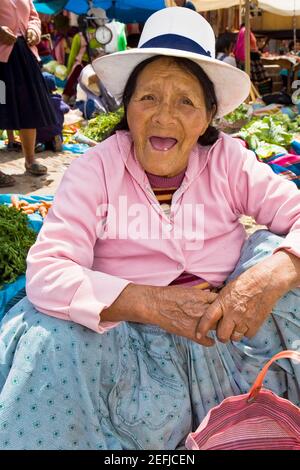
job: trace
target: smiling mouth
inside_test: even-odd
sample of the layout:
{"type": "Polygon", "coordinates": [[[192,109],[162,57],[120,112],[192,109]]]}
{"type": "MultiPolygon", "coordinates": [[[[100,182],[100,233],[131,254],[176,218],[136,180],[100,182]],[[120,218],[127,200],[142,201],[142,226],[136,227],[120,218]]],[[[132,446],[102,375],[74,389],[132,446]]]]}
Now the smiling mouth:
{"type": "Polygon", "coordinates": [[[164,152],[168,151],[174,147],[177,143],[177,139],[171,137],[167,137],[151,136],[149,139],[151,145],[154,150],[160,151],[164,151],[164,152]]]}

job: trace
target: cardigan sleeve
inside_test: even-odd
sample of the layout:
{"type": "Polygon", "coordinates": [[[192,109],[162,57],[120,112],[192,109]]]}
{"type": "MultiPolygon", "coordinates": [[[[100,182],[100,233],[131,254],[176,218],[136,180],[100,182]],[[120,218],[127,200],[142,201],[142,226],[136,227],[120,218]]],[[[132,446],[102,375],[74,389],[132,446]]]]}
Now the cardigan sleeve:
{"type": "Polygon", "coordinates": [[[48,214],[35,244],[29,252],[27,262],[27,284],[26,289],[29,300],[42,312],[66,320],[70,320],[83,325],[99,333],[115,326],[118,323],[100,322],[100,314],[103,309],[109,307],[130,281],[109,275],[103,272],[93,271],[94,248],[97,238],[98,229],[101,224],[101,216],[98,210],[99,206],[105,203],[106,192],[101,163],[92,149],[81,158],[73,162],[65,174],[55,197],[54,203],[48,214]]]}
{"type": "Polygon", "coordinates": [[[33,4],[32,0],[30,0],[30,14],[28,24],[28,29],[30,29],[34,30],[37,35],[39,39],[38,42],[40,42],[41,38],[41,22],[39,18],[38,14],[33,4]]]}

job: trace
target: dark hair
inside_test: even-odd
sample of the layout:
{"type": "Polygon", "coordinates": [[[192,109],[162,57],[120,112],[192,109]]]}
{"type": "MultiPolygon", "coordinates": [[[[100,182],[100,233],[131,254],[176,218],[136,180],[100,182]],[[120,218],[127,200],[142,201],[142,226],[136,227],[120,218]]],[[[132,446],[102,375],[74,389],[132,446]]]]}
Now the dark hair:
{"type": "MultiPolygon", "coordinates": [[[[172,57],[172,60],[179,66],[193,74],[198,80],[204,92],[205,103],[207,112],[212,112],[212,119],[217,114],[217,100],[213,84],[207,75],[199,65],[189,59],[183,58],[172,57]]],[[[136,87],[137,79],[142,70],[149,64],[165,56],[158,55],[142,62],[135,67],[128,80],[123,93],[124,116],[117,126],[113,130],[110,135],[112,135],[119,130],[129,130],[127,119],[127,109],[136,87]]],[[[219,136],[219,131],[211,125],[209,125],[205,133],[198,138],[198,143],[202,145],[211,145],[215,143],[219,136]]]]}
{"type": "Polygon", "coordinates": [[[230,49],[230,47],[234,44],[235,40],[234,36],[232,33],[226,32],[224,33],[219,35],[216,42],[216,54],[221,53],[223,53],[230,49]]]}

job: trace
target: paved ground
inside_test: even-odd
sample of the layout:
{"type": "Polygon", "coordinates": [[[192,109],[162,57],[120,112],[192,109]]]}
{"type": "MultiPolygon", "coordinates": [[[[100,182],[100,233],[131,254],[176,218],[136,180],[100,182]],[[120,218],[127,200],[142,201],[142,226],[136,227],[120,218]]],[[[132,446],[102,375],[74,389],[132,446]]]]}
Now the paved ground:
{"type": "Polygon", "coordinates": [[[24,163],[24,159],[21,153],[0,150],[0,169],[6,173],[15,177],[16,181],[16,185],[10,188],[0,188],[0,194],[11,193],[29,194],[52,195],[54,194],[66,169],[70,164],[73,159],[77,158],[77,156],[73,154],[65,152],[63,153],[54,153],[49,151],[38,154],[37,161],[48,166],[48,174],[40,177],[37,177],[25,174],[24,163]]]}

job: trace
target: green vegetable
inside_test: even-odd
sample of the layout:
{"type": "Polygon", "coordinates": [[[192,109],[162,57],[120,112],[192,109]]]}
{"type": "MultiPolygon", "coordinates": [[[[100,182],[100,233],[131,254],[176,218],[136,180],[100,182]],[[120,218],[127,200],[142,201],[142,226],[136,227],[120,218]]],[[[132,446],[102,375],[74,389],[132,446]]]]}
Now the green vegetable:
{"type": "Polygon", "coordinates": [[[87,127],[83,130],[83,134],[87,137],[97,142],[104,140],[108,136],[115,126],[119,123],[122,118],[124,114],[123,108],[120,108],[119,110],[113,113],[101,114],[94,118],[90,120],[87,127]]]}
{"type": "Polygon", "coordinates": [[[23,274],[26,270],[26,260],[29,249],[34,243],[36,239],[36,234],[28,225],[28,216],[18,211],[15,207],[11,207],[4,205],[0,205],[0,287],[1,285],[15,281],[19,275],[23,274]]]}
{"type": "Polygon", "coordinates": [[[260,142],[258,146],[255,151],[255,152],[259,159],[269,158],[269,157],[280,154],[286,154],[286,149],[283,147],[277,145],[271,144],[264,142],[260,142]]]}
{"type": "Polygon", "coordinates": [[[223,119],[229,123],[232,124],[238,121],[247,119],[249,115],[249,106],[243,103],[244,104],[242,104],[232,112],[226,115],[223,119]]]}
{"type": "Polygon", "coordinates": [[[300,120],[298,115],[296,119],[291,120],[288,115],[282,113],[278,113],[271,116],[266,116],[262,118],[257,117],[253,119],[242,128],[238,135],[247,142],[250,148],[255,151],[260,146],[265,143],[272,144],[287,148],[290,146],[296,134],[300,132],[300,120]]]}

